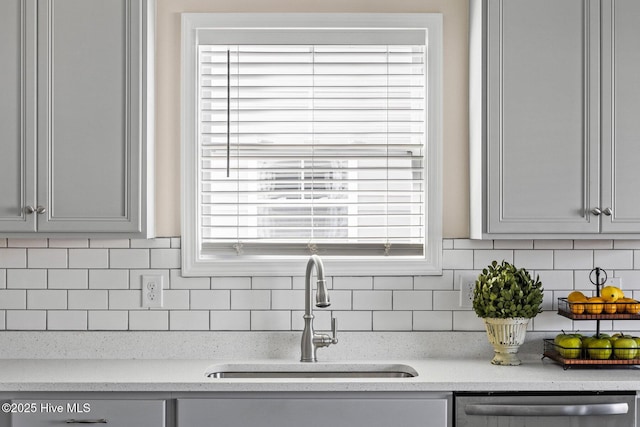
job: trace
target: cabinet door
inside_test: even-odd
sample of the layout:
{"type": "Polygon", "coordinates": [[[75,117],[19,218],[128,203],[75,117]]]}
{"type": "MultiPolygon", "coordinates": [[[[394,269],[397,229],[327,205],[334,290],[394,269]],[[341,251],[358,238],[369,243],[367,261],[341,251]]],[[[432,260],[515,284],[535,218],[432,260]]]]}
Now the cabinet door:
{"type": "Polygon", "coordinates": [[[11,415],[11,427],[42,427],[56,425],[105,425],[109,427],[165,427],[165,401],[143,400],[14,400],[16,412],[11,415]]]}
{"type": "Polygon", "coordinates": [[[141,87],[143,0],[39,0],[38,21],[39,82],[38,205],[46,207],[46,212],[38,216],[38,230],[46,232],[138,232],[141,226],[141,178],[142,110],[141,87]]]}
{"type": "Polygon", "coordinates": [[[177,427],[296,427],[300,426],[313,427],[391,427],[400,425],[404,427],[448,427],[447,399],[377,398],[372,395],[368,397],[356,398],[326,398],[322,397],[304,398],[282,398],[277,396],[258,398],[179,399],[177,405],[177,427]]]}
{"type": "Polygon", "coordinates": [[[611,215],[602,215],[602,232],[615,232],[620,233],[631,232],[640,233],[640,48],[640,27],[637,20],[640,15],[640,3],[636,0],[604,0],[602,11],[602,133],[603,137],[602,180],[602,209],[609,207],[612,211],[611,215]]]}
{"type": "Polygon", "coordinates": [[[35,0],[2,0],[0,6],[0,72],[0,231],[35,231],[34,215],[26,213],[25,206],[35,204],[35,106],[36,38],[35,31],[36,13],[35,0]]]}
{"type": "Polygon", "coordinates": [[[598,206],[599,148],[599,0],[487,0],[487,94],[486,177],[487,233],[554,233],[599,232],[598,217],[590,215],[591,208],[598,206]]]}

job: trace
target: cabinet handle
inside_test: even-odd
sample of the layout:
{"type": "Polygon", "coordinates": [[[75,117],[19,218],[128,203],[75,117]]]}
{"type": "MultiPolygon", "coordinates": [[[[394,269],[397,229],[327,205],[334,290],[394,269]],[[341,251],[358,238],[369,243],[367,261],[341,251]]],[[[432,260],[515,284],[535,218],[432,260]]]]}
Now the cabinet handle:
{"type": "Polygon", "coordinates": [[[106,424],[108,423],[106,419],[91,419],[83,420],[69,419],[65,421],[68,424],[106,424]]]}
{"type": "Polygon", "coordinates": [[[602,211],[603,214],[607,216],[611,216],[613,212],[611,208],[608,207],[606,208],[602,211]]]}
{"type": "Polygon", "coordinates": [[[598,216],[602,214],[602,210],[599,208],[597,207],[592,210],[591,211],[592,214],[596,216],[598,216]]]}
{"type": "Polygon", "coordinates": [[[34,207],[31,205],[29,205],[25,207],[25,212],[28,214],[32,214],[36,213],[38,214],[42,214],[46,213],[46,209],[44,206],[40,206],[34,207]]]}

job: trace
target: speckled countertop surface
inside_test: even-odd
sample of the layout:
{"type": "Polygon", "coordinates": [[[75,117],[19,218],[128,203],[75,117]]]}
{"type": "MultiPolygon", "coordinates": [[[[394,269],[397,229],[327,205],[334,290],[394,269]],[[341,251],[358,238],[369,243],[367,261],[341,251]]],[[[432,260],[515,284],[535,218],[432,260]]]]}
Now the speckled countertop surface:
{"type": "Polygon", "coordinates": [[[321,362],[314,367],[320,369],[356,369],[363,364],[393,364],[410,365],[419,375],[413,378],[355,379],[215,379],[206,377],[205,373],[212,370],[238,368],[240,364],[262,364],[261,368],[286,369],[309,366],[292,360],[256,360],[238,361],[208,360],[80,360],[67,359],[29,360],[0,359],[0,391],[120,391],[143,392],[183,392],[318,391],[561,391],[640,390],[640,369],[565,369],[551,361],[529,356],[522,365],[514,367],[492,366],[487,359],[460,359],[398,360],[351,362],[321,362]]]}

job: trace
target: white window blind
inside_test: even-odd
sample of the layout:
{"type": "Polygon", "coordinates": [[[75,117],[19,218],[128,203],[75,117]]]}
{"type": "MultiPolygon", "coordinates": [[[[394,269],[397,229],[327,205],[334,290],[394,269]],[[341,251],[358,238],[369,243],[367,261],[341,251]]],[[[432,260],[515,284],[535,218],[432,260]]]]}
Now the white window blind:
{"type": "Polygon", "coordinates": [[[198,65],[199,225],[203,250],[211,254],[237,256],[267,255],[278,256],[306,256],[312,253],[331,256],[424,257],[427,234],[427,84],[426,45],[380,45],[200,44],[197,51],[198,65]]]}

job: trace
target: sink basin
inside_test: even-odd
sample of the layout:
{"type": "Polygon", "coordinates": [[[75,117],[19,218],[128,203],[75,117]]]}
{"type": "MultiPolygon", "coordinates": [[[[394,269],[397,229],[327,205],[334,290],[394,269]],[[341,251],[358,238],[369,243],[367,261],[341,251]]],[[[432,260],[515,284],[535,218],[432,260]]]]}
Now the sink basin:
{"type": "Polygon", "coordinates": [[[350,378],[354,379],[379,378],[411,378],[419,375],[411,366],[399,364],[316,364],[266,364],[243,364],[221,365],[210,367],[205,374],[208,378],[221,379],[274,379],[317,378],[350,378]]]}

